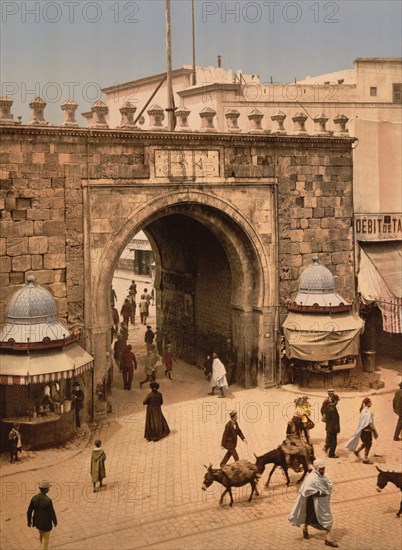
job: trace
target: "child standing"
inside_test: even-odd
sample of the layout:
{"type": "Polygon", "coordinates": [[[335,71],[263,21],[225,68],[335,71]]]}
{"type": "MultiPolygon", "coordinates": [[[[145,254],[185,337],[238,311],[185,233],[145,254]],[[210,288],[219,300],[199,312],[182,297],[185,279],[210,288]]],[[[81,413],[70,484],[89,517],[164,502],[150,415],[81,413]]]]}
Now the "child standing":
{"type": "Polygon", "coordinates": [[[102,448],[102,444],[101,440],[95,440],[95,447],[92,451],[91,458],[91,466],[90,470],[92,479],[93,487],[93,492],[97,492],[96,484],[99,480],[99,488],[104,487],[103,480],[106,476],[105,463],[106,455],[102,448]]]}
{"type": "Polygon", "coordinates": [[[165,368],[165,376],[166,376],[171,380],[172,380],[171,373],[173,366],[173,362],[174,360],[177,364],[177,361],[172,351],[172,345],[168,344],[165,351],[163,355],[163,364],[165,368]]]}

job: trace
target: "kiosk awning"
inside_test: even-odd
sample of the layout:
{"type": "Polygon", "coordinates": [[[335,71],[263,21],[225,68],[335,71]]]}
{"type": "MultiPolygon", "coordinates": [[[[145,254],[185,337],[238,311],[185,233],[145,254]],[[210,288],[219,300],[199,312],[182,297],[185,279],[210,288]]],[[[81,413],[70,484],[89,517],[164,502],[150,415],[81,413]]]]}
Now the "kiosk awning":
{"type": "Polygon", "coordinates": [[[359,336],[364,324],[363,320],[357,315],[353,313],[347,313],[334,315],[320,314],[306,314],[290,312],[284,323],[283,327],[285,336],[286,354],[289,358],[295,358],[307,361],[323,361],[339,359],[350,355],[354,356],[359,354],[359,336]]]}
{"type": "Polygon", "coordinates": [[[375,301],[382,313],[384,331],[392,333],[402,333],[402,242],[396,241],[391,242],[386,242],[360,243],[360,259],[358,279],[358,289],[364,302],[369,303],[375,301]]]}
{"type": "Polygon", "coordinates": [[[23,385],[54,381],[76,377],[92,367],[93,369],[93,357],[80,346],[76,344],[57,351],[50,351],[45,353],[15,354],[0,354],[0,384],[5,385],[23,385]]]}

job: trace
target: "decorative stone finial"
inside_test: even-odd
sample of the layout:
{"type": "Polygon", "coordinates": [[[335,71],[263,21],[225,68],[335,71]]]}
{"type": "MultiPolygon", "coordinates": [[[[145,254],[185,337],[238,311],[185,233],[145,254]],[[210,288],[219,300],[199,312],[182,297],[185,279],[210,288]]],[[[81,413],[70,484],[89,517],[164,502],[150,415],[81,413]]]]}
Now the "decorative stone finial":
{"type": "Polygon", "coordinates": [[[263,132],[262,125],[262,119],[264,116],[259,110],[255,109],[254,108],[248,116],[248,118],[250,122],[250,128],[249,133],[261,133],[263,132]]]}
{"type": "Polygon", "coordinates": [[[346,130],[346,125],[349,120],[347,116],[343,114],[338,114],[333,120],[333,121],[337,128],[334,134],[334,135],[343,136],[349,135],[347,128],[346,130]]]}
{"type": "Polygon", "coordinates": [[[35,277],[33,275],[29,275],[27,278],[27,284],[34,284],[35,280],[35,277]]]}
{"type": "Polygon", "coordinates": [[[205,107],[199,114],[199,115],[201,119],[201,127],[200,131],[205,132],[216,132],[216,130],[214,126],[214,118],[216,114],[215,110],[209,107],[205,107]]]}
{"type": "Polygon", "coordinates": [[[149,129],[152,130],[162,130],[163,128],[163,121],[165,117],[163,108],[156,104],[154,104],[154,105],[150,107],[151,108],[147,110],[147,114],[149,115],[149,129]]]}
{"type": "Polygon", "coordinates": [[[90,122],[90,127],[93,128],[105,129],[109,128],[108,124],[105,117],[109,109],[100,99],[93,104],[91,108],[93,114],[92,118],[90,122]]]}
{"type": "Polygon", "coordinates": [[[68,99],[63,102],[61,106],[63,113],[64,118],[63,122],[63,126],[68,127],[77,127],[79,126],[75,118],[75,112],[78,106],[78,105],[74,100],[68,99]]]}
{"type": "Polygon", "coordinates": [[[286,134],[286,131],[284,127],[284,119],[285,121],[287,115],[281,111],[277,110],[271,117],[272,122],[273,121],[276,126],[272,131],[271,133],[280,134],[286,134]]]}
{"type": "Polygon", "coordinates": [[[120,128],[135,129],[137,128],[134,121],[134,115],[137,109],[131,102],[127,101],[122,106],[119,110],[122,116],[120,126],[120,128]]]}
{"type": "Polygon", "coordinates": [[[176,128],[177,131],[187,131],[185,132],[191,131],[191,129],[188,122],[188,118],[191,112],[189,109],[184,106],[179,106],[175,113],[178,124],[176,128]]]}
{"type": "Polygon", "coordinates": [[[0,99],[0,124],[12,124],[13,122],[13,116],[11,113],[11,107],[13,103],[13,100],[8,96],[1,96],[0,99]]]}
{"type": "Polygon", "coordinates": [[[302,112],[300,112],[295,114],[292,118],[292,119],[294,123],[294,129],[293,134],[306,134],[307,132],[305,128],[305,123],[307,119],[307,115],[302,112]]]}
{"type": "Polygon", "coordinates": [[[326,128],[326,124],[329,119],[328,118],[325,114],[321,113],[322,114],[317,114],[314,118],[315,129],[314,134],[317,135],[329,135],[330,133],[326,128]]]}
{"type": "Polygon", "coordinates": [[[240,115],[240,112],[235,109],[231,109],[227,111],[226,111],[225,115],[227,128],[229,132],[233,133],[237,133],[241,132],[241,131],[238,125],[238,119],[240,115]]]}
{"type": "Polygon", "coordinates": [[[49,123],[45,121],[44,114],[44,110],[47,104],[42,98],[37,97],[29,103],[29,106],[32,110],[32,117],[29,123],[31,125],[48,125],[49,123]]]}

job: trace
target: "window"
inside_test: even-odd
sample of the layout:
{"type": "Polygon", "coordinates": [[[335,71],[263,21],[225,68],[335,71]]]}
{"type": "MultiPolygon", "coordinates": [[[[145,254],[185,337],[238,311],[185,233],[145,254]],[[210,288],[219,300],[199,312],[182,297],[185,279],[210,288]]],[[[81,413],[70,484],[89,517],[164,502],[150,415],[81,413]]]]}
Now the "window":
{"type": "Polygon", "coordinates": [[[393,103],[402,103],[402,83],[393,83],[393,103]]]}
{"type": "Polygon", "coordinates": [[[377,87],[370,87],[370,96],[373,97],[377,96],[377,87]]]}

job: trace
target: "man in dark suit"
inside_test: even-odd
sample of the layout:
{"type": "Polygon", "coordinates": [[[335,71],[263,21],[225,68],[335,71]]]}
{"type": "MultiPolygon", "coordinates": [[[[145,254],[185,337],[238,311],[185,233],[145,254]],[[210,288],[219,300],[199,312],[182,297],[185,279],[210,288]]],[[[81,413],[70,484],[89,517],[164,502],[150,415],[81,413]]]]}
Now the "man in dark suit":
{"type": "Polygon", "coordinates": [[[240,459],[236,450],[237,440],[238,435],[247,445],[247,442],[238,424],[237,419],[237,412],[233,410],[230,414],[230,419],[226,426],[223,434],[221,446],[227,450],[227,451],[220,464],[220,467],[223,467],[228,461],[231,456],[233,457],[236,462],[240,459]]]}
{"type": "Polygon", "coordinates": [[[42,550],[47,550],[49,542],[50,531],[52,530],[52,523],[56,528],[57,524],[57,520],[52,501],[47,495],[50,487],[50,483],[46,481],[42,481],[39,485],[40,492],[31,499],[27,512],[27,521],[28,527],[32,526],[37,528],[39,532],[39,539],[42,550]]]}
{"type": "Polygon", "coordinates": [[[331,397],[331,402],[327,406],[325,410],[326,436],[326,445],[329,458],[339,458],[335,453],[337,445],[337,435],[340,431],[340,423],[339,414],[337,409],[337,405],[339,400],[339,396],[335,394],[331,397]]]}

